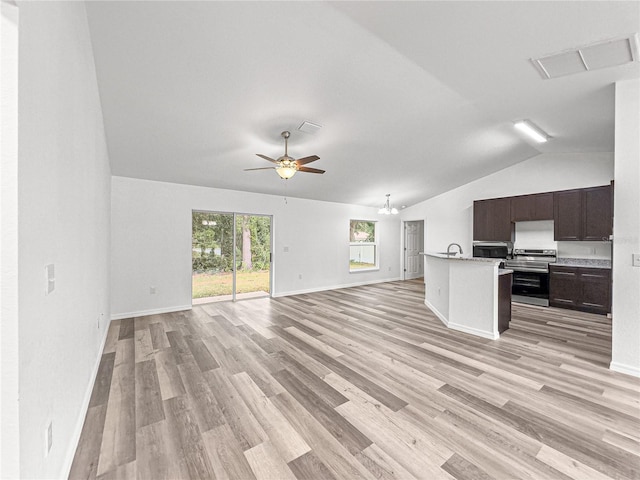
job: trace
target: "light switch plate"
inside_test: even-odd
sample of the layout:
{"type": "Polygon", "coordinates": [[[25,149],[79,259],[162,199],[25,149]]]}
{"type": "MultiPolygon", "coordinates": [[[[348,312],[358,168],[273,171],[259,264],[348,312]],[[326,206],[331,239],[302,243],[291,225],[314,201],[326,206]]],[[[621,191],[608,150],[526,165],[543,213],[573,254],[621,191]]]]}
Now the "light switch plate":
{"type": "Polygon", "coordinates": [[[636,267],[640,267],[640,254],[632,254],[632,266],[636,267]]]}

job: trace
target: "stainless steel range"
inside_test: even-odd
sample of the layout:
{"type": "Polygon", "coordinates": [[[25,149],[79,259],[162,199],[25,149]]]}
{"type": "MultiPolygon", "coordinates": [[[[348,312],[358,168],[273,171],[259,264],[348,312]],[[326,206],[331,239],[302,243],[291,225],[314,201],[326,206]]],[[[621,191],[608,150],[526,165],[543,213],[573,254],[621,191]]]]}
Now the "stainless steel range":
{"type": "Polygon", "coordinates": [[[513,277],[512,300],[518,302],[545,306],[549,306],[549,263],[554,263],[557,258],[557,251],[553,249],[514,249],[513,254],[513,258],[505,261],[505,268],[513,270],[513,277]]]}

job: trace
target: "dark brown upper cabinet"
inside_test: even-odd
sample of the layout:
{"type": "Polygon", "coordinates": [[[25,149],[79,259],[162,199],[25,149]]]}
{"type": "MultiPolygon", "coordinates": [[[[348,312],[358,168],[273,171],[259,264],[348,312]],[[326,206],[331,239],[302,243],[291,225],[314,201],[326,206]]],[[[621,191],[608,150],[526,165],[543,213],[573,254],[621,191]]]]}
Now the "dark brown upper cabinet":
{"type": "Polygon", "coordinates": [[[554,193],[554,240],[575,241],[580,240],[582,235],[582,194],[580,190],[572,190],[568,191],[558,192],[554,193]]]}
{"type": "Polygon", "coordinates": [[[554,240],[559,241],[599,241],[608,240],[612,233],[613,213],[612,185],[605,186],[557,192],[554,193],[554,240]]]}
{"type": "Polygon", "coordinates": [[[474,201],[473,219],[473,239],[477,241],[513,241],[514,229],[514,224],[510,221],[511,213],[510,197],[484,200],[474,201]]]}
{"type": "Polygon", "coordinates": [[[583,233],[582,240],[589,241],[596,241],[609,240],[610,236],[613,232],[613,188],[609,186],[598,187],[583,189],[583,233]]]}
{"type": "Polygon", "coordinates": [[[524,195],[515,197],[511,197],[511,221],[516,222],[521,221],[554,220],[554,198],[553,193],[542,193],[538,194],[524,195]]]}

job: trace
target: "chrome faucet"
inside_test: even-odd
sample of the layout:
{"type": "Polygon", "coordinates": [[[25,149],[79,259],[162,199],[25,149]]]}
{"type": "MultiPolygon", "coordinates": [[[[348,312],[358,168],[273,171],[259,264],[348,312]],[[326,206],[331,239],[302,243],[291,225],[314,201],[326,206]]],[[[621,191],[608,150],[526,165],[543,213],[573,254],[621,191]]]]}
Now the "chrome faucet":
{"type": "Polygon", "coordinates": [[[455,252],[450,252],[451,247],[453,246],[457,246],[461,255],[463,254],[463,251],[460,245],[456,243],[450,243],[447,249],[447,255],[449,256],[454,255],[457,253],[455,252]]]}

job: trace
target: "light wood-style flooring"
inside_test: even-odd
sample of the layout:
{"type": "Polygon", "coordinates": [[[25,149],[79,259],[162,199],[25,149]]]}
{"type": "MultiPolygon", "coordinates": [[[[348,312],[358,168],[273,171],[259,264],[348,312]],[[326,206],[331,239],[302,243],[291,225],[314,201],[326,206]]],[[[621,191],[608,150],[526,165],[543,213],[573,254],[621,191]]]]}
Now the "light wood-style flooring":
{"type": "Polygon", "coordinates": [[[129,479],[339,479],[621,479],[640,478],[640,380],[610,371],[611,327],[606,317],[550,308],[514,305],[511,328],[496,342],[449,330],[424,306],[424,285],[419,281],[388,283],[288,297],[196,306],[191,311],[112,321],[70,478],[129,479]]]}

